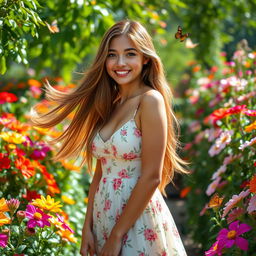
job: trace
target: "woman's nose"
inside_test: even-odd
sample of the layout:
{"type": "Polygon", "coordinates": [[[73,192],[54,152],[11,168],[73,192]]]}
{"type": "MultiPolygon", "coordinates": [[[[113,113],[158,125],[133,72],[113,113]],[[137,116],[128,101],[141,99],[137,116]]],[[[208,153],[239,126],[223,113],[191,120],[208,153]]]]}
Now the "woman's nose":
{"type": "Polygon", "coordinates": [[[123,56],[119,56],[117,62],[118,65],[124,65],[125,64],[125,60],[123,56]]]}

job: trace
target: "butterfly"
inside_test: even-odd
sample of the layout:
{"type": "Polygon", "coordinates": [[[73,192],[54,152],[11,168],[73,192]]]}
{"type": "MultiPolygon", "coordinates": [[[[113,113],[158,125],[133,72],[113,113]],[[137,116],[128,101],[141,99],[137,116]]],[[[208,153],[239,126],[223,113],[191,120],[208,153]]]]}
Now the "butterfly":
{"type": "Polygon", "coordinates": [[[218,193],[215,193],[211,198],[208,204],[208,207],[211,208],[218,207],[222,204],[224,197],[219,197],[218,193]]]}
{"type": "Polygon", "coordinates": [[[46,22],[46,24],[51,33],[58,33],[59,31],[59,29],[57,25],[57,20],[54,20],[51,25],[46,22]]]}
{"type": "Polygon", "coordinates": [[[181,26],[178,26],[178,30],[175,34],[175,38],[178,39],[180,39],[180,42],[183,42],[189,35],[189,33],[183,34],[182,35],[182,30],[181,26]]]}

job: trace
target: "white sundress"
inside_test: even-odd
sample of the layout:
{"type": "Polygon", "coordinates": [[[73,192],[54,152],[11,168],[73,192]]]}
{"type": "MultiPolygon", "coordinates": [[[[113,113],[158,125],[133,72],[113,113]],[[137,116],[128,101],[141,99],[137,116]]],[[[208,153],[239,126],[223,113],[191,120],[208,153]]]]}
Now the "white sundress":
{"type": "MultiPolygon", "coordinates": [[[[137,107],[132,118],[115,131],[109,139],[104,142],[98,131],[92,142],[92,153],[96,158],[101,160],[102,172],[102,176],[95,194],[93,209],[93,233],[95,237],[98,249],[100,251],[108,237],[113,227],[121,214],[140,175],[141,167],[141,139],[142,135],[135,122],[135,117],[138,107],[137,107]]],[[[181,239],[172,216],[158,188],[153,195],[149,203],[141,215],[123,238],[122,247],[120,255],[123,256],[187,256],[181,239]]]]}

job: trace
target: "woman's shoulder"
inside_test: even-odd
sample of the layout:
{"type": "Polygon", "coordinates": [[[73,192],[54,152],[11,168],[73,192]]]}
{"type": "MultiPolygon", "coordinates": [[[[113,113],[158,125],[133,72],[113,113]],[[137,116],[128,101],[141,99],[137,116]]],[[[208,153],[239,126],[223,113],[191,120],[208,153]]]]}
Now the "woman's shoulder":
{"type": "Polygon", "coordinates": [[[143,106],[148,107],[153,107],[159,104],[163,104],[164,102],[164,100],[163,96],[158,90],[154,89],[149,89],[142,95],[140,104],[141,104],[142,108],[143,106]]]}

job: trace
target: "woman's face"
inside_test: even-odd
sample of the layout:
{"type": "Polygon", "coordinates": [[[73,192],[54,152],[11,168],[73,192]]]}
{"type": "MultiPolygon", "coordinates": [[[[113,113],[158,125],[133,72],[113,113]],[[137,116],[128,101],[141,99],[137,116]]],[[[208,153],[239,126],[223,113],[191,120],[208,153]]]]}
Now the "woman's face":
{"type": "Polygon", "coordinates": [[[122,85],[130,85],[142,82],[141,81],[141,73],[143,66],[147,61],[143,54],[139,52],[136,48],[134,44],[126,35],[122,35],[114,38],[111,40],[107,57],[106,62],[106,69],[111,78],[115,80],[117,84],[122,85]]]}

